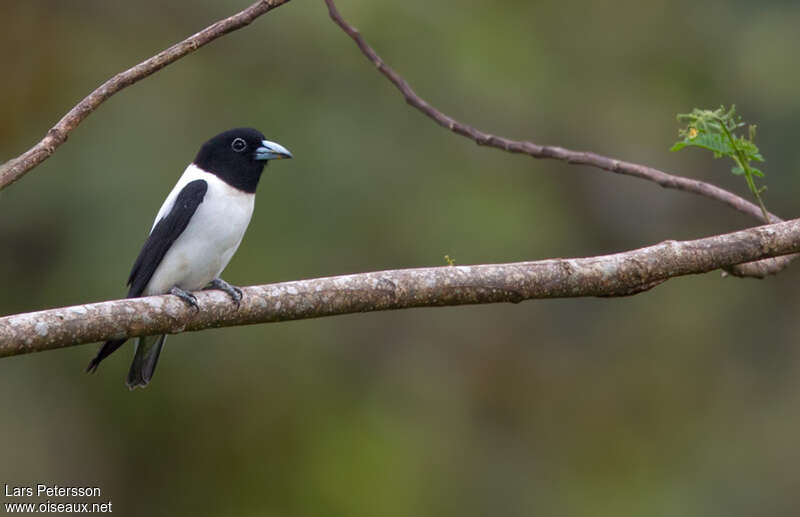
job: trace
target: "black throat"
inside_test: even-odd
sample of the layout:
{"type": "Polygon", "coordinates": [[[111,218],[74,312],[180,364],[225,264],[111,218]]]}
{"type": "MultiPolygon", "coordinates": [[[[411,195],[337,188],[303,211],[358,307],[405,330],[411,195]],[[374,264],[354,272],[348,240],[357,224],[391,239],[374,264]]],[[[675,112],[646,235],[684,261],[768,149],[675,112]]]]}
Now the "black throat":
{"type": "Polygon", "coordinates": [[[243,155],[230,153],[214,153],[204,147],[198,153],[194,161],[194,165],[206,172],[213,174],[234,188],[249,193],[255,193],[266,162],[259,160],[253,160],[243,155]]]}

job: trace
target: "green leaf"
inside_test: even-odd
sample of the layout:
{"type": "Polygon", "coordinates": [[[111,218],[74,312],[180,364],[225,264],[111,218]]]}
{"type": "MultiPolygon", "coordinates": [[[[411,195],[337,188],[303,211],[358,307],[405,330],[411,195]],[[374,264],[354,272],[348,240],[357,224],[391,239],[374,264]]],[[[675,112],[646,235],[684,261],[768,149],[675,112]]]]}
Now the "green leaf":
{"type": "Polygon", "coordinates": [[[729,142],[721,134],[715,133],[708,133],[702,130],[696,129],[692,132],[690,128],[683,140],[676,143],[670,150],[675,151],[688,147],[698,147],[706,149],[714,153],[715,159],[724,156],[729,156],[736,152],[729,142]]]}
{"type": "Polygon", "coordinates": [[[758,202],[764,217],[768,219],[767,211],[760,196],[766,187],[757,187],[754,177],[762,178],[765,174],[760,170],[751,166],[751,162],[764,162],[765,160],[754,141],[756,134],[756,126],[746,124],[736,112],[735,104],[729,108],[721,107],[714,110],[694,108],[691,113],[677,114],[677,121],[687,125],[677,133],[681,139],[671,147],[669,151],[676,151],[689,147],[698,147],[712,151],[714,158],[727,157],[734,161],[731,171],[734,175],[745,176],[748,187],[758,202]]]}

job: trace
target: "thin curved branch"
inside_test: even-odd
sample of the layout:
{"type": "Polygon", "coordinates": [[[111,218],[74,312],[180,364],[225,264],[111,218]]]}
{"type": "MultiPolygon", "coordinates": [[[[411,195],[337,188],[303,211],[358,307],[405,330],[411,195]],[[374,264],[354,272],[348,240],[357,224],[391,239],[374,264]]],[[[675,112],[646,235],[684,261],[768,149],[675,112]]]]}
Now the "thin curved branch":
{"type": "MultiPolygon", "coordinates": [[[[607,171],[648,180],[663,187],[693,193],[722,203],[740,212],[766,223],[783,221],[777,216],[770,213],[770,221],[765,221],[759,206],[737,195],[709,183],[670,174],[654,168],[589,152],[576,151],[560,147],[541,145],[528,141],[517,141],[487,133],[459,121],[445,114],[420,97],[403,77],[385,63],[377,53],[366,41],[356,28],[343,19],[333,0],[325,0],[331,19],[347,34],[353,39],[361,51],[402,94],[407,102],[440,125],[481,145],[502,149],[508,152],[526,154],[532,157],[554,159],[573,164],[592,166],[607,171]]],[[[796,257],[782,257],[760,264],[743,264],[729,270],[732,275],[744,277],[750,276],[760,278],[780,272],[796,257]]]]}
{"type": "Polygon", "coordinates": [[[9,316],[0,318],[0,357],[15,355],[128,336],[194,331],[209,328],[293,320],[354,313],[408,308],[508,302],[517,303],[528,299],[600,296],[626,296],[645,291],[673,277],[703,273],[732,265],[800,251],[800,219],[692,241],[670,241],[627,252],[590,258],[556,259],[508,264],[442,267],[385,271],[289,282],[243,288],[244,298],[238,311],[226,295],[215,290],[196,293],[201,308],[197,313],[176,297],[168,295],[111,301],[9,316]]]}
{"type": "Polygon", "coordinates": [[[11,184],[52,155],[58,147],[66,141],[70,133],[102,103],[121,90],[145,78],[203,46],[228,33],[249,25],[254,19],[291,0],[260,0],[247,8],[227,18],[220,20],[206,28],[129,69],[114,76],[102,84],[70,110],[58,123],[49,130],[44,138],[26,152],[0,166],[0,190],[11,184]]]}

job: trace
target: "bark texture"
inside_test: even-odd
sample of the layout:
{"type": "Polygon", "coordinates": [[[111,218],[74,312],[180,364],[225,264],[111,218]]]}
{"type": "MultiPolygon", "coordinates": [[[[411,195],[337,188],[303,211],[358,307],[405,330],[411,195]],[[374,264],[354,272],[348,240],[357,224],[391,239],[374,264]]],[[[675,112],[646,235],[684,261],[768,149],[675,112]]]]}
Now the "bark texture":
{"type": "Polygon", "coordinates": [[[452,266],[374,272],[248,287],[244,288],[244,298],[238,311],[225,293],[212,290],[196,293],[201,310],[194,311],[176,297],[168,295],[103,302],[16,315],[0,318],[0,357],[53,349],[66,346],[132,336],[193,331],[209,328],[293,320],[363,312],[409,308],[509,302],[516,303],[531,299],[596,296],[601,297],[632,295],[649,289],[673,277],[703,273],[737,264],[800,251],[800,219],[692,241],[668,241],[652,246],[617,254],[587,258],[557,259],[496,265],[452,266]]]}

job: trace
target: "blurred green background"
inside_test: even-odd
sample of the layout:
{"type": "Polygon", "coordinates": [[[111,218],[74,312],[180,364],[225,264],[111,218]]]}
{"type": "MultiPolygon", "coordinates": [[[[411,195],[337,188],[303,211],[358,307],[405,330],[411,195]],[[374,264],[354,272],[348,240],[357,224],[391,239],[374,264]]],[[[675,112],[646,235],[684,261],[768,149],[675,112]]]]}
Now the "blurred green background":
{"type": "MultiPolygon", "coordinates": [[[[722,279],[718,273],[674,280],[633,298],[537,301],[524,304],[411,310],[207,331],[171,337],[151,387],[130,394],[123,383],[133,349],[128,344],[91,376],[82,373],[97,344],[0,360],[0,483],[22,485],[38,482],[97,485],[122,515],[429,516],[675,516],[795,515],[800,496],[800,383],[798,266],[766,281],[722,279]]],[[[391,268],[443,265],[445,253],[465,264],[593,255],[736,230],[755,222],[715,202],[605,172],[481,148],[433,124],[410,107],[331,21],[322,1],[295,0],[113,97],[81,125],[53,157],[0,195],[0,313],[6,314],[121,297],[127,274],[163,199],[204,140],[227,128],[249,124],[291,149],[297,159],[267,168],[249,232],[224,277],[239,286],[391,268]]],[[[794,217],[798,192],[800,4],[784,1],[618,1],[339,0],[339,9],[424,98],[458,119],[497,134],[607,154],[718,184],[746,196],[745,183],[702,151],[667,152],[677,135],[675,113],[732,103],[760,129],[758,141],[766,158],[767,207],[783,217],[794,217]]],[[[248,4],[244,1],[4,2],[0,14],[0,161],[15,156],[37,141],[62,114],[106,78],[248,4]]]]}

